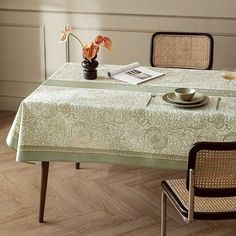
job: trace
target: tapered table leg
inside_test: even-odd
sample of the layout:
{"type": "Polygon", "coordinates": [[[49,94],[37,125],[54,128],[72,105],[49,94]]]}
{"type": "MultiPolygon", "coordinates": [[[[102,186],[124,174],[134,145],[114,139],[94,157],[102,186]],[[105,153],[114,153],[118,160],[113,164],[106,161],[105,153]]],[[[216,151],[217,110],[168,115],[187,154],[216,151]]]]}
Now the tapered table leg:
{"type": "Polygon", "coordinates": [[[80,169],[80,162],[76,162],[76,169],[80,169]]]}
{"type": "Polygon", "coordinates": [[[44,162],[43,160],[42,165],[41,182],[41,187],[40,200],[39,217],[39,222],[42,223],[43,223],[44,215],[45,204],[46,196],[47,186],[48,178],[49,162],[44,162]]]}
{"type": "Polygon", "coordinates": [[[166,195],[163,191],[162,193],[161,200],[161,236],[166,236],[166,209],[167,211],[166,206],[167,208],[166,200],[166,195]]]}

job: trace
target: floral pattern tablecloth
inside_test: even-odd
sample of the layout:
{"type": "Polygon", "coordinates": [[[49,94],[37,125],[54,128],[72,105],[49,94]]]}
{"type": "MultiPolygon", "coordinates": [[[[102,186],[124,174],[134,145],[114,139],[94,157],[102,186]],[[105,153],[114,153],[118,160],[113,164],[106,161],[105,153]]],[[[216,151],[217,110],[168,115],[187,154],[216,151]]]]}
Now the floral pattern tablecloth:
{"type": "Polygon", "coordinates": [[[103,162],[137,165],[153,167],[182,169],[186,168],[188,151],[193,143],[199,141],[236,141],[236,85],[232,83],[230,92],[228,81],[222,80],[220,71],[208,71],[152,68],[164,73],[166,75],[140,85],[132,85],[111,79],[107,75],[107,71],[118,67],[113,65],[103,65],[99,67],[97,80],[85,81],[83,78],[81,65],[74,63],[67,63],[54,74],[22,102],[7,138],[8,145],[17,150],[16,160],[24,162],[45,161],[103,162]],[[173,91],[177,87],[191,87],[204,94],[209,95],[209,103],[201,107],[188,109],[172,107],[163,101],[162,97],[165,93],[173,91]],[[152,92],[158,95],[151,101],[150,106],[146,106],[152,92]],[[221,97],[219,109],[215,110],[218,96],[221,97]]]}

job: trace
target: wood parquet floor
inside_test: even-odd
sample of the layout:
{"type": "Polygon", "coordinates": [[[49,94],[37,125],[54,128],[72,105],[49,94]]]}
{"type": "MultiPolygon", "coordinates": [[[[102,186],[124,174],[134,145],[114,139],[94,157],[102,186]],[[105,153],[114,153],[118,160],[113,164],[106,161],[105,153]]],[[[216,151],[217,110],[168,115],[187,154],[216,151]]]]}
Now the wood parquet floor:
{"type": "MultiPolygon", "coordinates": [[[[169,170],[162,170],[154,168],[145,168],[106,164],[81,164],[81,169],[77,171],[74,167],[74,163],[51,163],[50,167],[45,216],[46,223],[42,224],[38,223],[38,216],[41,164],[32,165],[15,162],[15,152],[8,147],[5,142],[6,137],[15,114],[14,112],[1,112],[0,113],[0,236],[75,236],[114,236],[118,235],[133,236],[149,236],[160,235],[160,197],[161,191],[160,180],[170,177],[183,177],[185,172],[169,170]]],[[[168,207],[167,235],[172,236],[198,235],[231,236],[236,236],[236,220],[220,221],[195,221],[189,225],[185,224],[172,206],[170,204],[168,207]]]]}

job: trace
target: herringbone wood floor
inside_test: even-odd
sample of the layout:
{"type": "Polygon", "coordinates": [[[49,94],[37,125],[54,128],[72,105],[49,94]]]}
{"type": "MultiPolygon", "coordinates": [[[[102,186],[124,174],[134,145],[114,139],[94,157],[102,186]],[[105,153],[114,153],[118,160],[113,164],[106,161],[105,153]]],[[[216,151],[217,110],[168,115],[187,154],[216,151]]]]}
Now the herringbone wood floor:
{"type": "MultiPolygon", "coordinates": [[[[15,152],[7,147],[5,143],[5,139],[14,116],[14,112],[0,112],[0,236],[14,235],[21,236],[33,236],[37,235],[44,236],[72,236],[76,235],[89,236],[113,236],[117,235],[136,236],[149,236],[160,235],[160,181],[165,178],[172,177],[183,177],[184,173],[178,171],[131,167],[117,165],[103,164],[82,164],[81,170],[76,170],[73,163],[51,163],[50,168],[45,217],[46,223],[42,224],[38,224],[38,213],[40,182],[40,175],[41,171],[40,164],[32,165],[15,162],[15,152]]],[[[224,221],[197,221],[187,226],[178,215],[173,207],[169,205],[168,210],[168,235],[172,236],[181,235],[181,236],[188,235],[226,235],[231,236],[236,235],[236,220],[224,221]]]]}

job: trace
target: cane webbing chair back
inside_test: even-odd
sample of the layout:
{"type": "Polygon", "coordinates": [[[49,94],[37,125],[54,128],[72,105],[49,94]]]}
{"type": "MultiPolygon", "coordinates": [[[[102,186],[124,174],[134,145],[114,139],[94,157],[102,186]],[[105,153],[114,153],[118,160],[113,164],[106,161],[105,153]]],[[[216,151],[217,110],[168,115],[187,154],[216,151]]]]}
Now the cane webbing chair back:
{"type": "Polygon", "coordinates": [[[198,69],[211,69],[213,62],[213,39],[211,35],[206,33],[194,33],[172,32],[157,32],[152,35],[151,50],[151,65],[155,67],[183,68],[198,69]]]}
{"type": "MultiPolygon", "coordinates": [[[[236,196],[236,143],[232,142],[222,142],[218,143],[208,142],[202,142],[194,145],[191,149],[189,156],[188,169],[194,169],[194,181],[195,195],[198,196],[215,197],[232,196],[236,196]]],[[[189,172],[188,170],[186,185],[187,189],[189,188],[189,172]]]]}
{"type": "Polygon", "coordinates": [[[236,142],[200,142],[195,144],[194,144],[190,150],[189,155],[187,177],[186,179],[171,179],[162,181],[163,192],[162,193],[161,230],[161,234],[162,236],[166,235],[166,196],[170,199],[172,203],[186,222],[189,223],[194,219],[205,220],[236,219],[236,142]]]}

